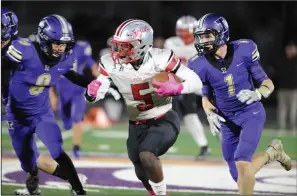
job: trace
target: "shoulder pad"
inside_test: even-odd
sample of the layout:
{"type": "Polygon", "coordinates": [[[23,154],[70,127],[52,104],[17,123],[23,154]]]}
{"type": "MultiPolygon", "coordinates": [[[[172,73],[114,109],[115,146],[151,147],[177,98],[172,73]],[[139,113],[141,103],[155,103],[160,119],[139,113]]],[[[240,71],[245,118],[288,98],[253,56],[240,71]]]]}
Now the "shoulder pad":
{"type": "Polygon", "coordinates": [[[20,38],[11,42],[11,44],[8,48],[6,55],[9,59],[15,62],[19,63],[24,60],[29,59],[32,55],[33,50],[32,50],[33,45],[29,39],[24,38],[20,38]]]}
{"type": "Polygon", "coordinates": [[[99,68],[100,74],[107,76],[108,76],[108,72],[109,74],[112,70],[115,64],[114,63],[112,58],[110,54],[107,54],[103,56],[100,59],[99,68]]]}
{"type": "Polygon", "coordinates": [[[176,56],[171,49],[163,49],[153,48],[150,52],[154,61],[162,71],[170,72],[176,69],[180,63],[180,61],[176,56]]]}
{"type": "Polygon", "coordinates": [[[245,57],[248,62],[254,62],[259,61],[260,57],[260,53],[259,52],[256,44],[253,40],[247,39],[239,39],[241,40],[237,40],[236,43],[239,48],[242,51],[239,53],[245,57]]]}

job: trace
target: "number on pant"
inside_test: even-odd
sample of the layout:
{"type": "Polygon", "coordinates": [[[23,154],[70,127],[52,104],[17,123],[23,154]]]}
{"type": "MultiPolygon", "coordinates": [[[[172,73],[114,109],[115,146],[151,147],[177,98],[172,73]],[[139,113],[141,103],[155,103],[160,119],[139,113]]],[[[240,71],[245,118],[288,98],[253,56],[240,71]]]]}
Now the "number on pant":
{"type": "Polygon", "coordinates": [[[232,74],[229,74],[225,76],[224,79],[228,86],[228,93],[230,97],[235,95],[235,88],[232,74]]]}
{"type": "Polygon", "coordinates": [[[149,110],[149,109],[153,108],[153,102],[151,94],[141,95],[140,96],[140,91],[142,90],[149,89],[149,83],[145,83],[141,84],[132,84],[131,86],[132,92],[134,99],[135,100],[142,101],[146,102],[138,105],[137,106],[138,110],[141,111],[149,110]]]}
{"type": "Polygon", "coordinates": [[[49,86],[51,79],[51,75],[46,73],[41,75],[37,78],[36,85],[37,86],[32,86],[29,90],[30,94],[36,96],[37,96],[42,93],[45,87],[45,86],[49,86]]]}

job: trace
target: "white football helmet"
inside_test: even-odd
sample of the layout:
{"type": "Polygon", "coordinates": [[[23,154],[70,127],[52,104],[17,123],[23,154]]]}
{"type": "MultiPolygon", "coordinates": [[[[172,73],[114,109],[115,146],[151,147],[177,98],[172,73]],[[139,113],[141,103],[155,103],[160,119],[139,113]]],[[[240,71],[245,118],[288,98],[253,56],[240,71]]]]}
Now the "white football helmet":
{"type": "Polygon", "coordinates": [[[198,21],[195,17],[187,15],[188,16],[183,16],[178,19],[176,23],[176,35],[180,37],[186,43],[184,44],[189,44],[193,42],[194,42],[194,38],[193,34],[197,28],[198,26],[198,21]]]}
{"type": "Polygon", "coordinates": [[[111,54],[114,62],[118,64],[124,64],[128,63],[133,62],[140,59],[152,48],[153,44],[153,30],[151,26],[146,22],[142,20],[136,19],[130,19],[123,22],[117,29],[111,41],[112,43],[111,50],[111,54]]]}

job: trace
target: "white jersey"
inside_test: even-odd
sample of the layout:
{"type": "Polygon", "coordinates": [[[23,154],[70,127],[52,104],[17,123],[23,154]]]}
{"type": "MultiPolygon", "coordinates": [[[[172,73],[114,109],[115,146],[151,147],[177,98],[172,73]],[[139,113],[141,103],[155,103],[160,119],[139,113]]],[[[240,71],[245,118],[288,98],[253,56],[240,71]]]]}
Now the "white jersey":
{"type": "Polygon", "coordinates": [[[179,68],[180,62],[170,49],[162,49],[152,48],[146,55],[138,70],[135,70],[130,63],[126,64],[115,64],[110,54],[107,54],[101,58],[100,69],[101,74],[111,79],[113,83],[117,86],[125,101],[128,111],[129,119],[133,121],[151,119],[159,116],[169,111],[172,107],[172,97],[164,97],[158,96],[155,92],[151,82],[154,75],[160,72],[166,71],[169,72],[179,68]]]}
{"type": "Polygon", "coordinates": [[[193,57],[197,54],[197,51],[194,45],[194,43],[187,45],[184,42],[180,37],[176,36],[175,37],[171,37],[165,40],[164,47],[165,48],[172,49],[175,54],[181,61],[184,65],[187,65],[188,60],[193,57]]]}

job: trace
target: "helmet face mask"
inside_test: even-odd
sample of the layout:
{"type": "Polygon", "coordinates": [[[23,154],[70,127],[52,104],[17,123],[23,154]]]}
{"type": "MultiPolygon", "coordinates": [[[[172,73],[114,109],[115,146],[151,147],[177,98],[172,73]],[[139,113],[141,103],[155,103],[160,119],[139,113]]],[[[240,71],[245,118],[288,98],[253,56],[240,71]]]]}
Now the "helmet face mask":
{"type": "Polygon", "coordinates": [[[115,41],[117,40],[112,39],[111,43],[111,55],[114,62],[118,64],[125,64],[133,62],[137,60],[138,60],[135,55],[135,51],[134,48],[141,44],[140,43],[138,40],[137,40],[125,42],[115,41]]]}
{"type": "Polygon", "coordinates": [[[114,35],[111,40],[111,48],[110,52],[113,60],[115,64],[123,64],[132,63],[137,61],[143,58],[148,51],[152,48],[153,42],[153,29],[149,24],[142,20],[135,19],[131,19],[123,22],[117,29],[114,35]]]}
{"type": "Polygon", "coordinates": [[[220,47],[226,44],[229,40],[229,27],[227,22],[226,19],[219,15],[217,14],[211,13],[205,15],[198,20],[198,25],[197,29],[194,33],[195,41],[195,47],[198,53],[198,55],[203,55],[216,52],[220,47]]]}
{"type": "Polygon", "coordinates": [[[218,34],[216,31],[212,30],[205,30],[207,31],[198,32],[194,33],[195,41],[195,45],[197,52],[198,50],[198,55],[202,55],[206,54],[211,53],[217,50],[220,47],[217,45],[218,39],[218,34]]]}

